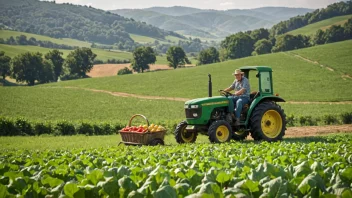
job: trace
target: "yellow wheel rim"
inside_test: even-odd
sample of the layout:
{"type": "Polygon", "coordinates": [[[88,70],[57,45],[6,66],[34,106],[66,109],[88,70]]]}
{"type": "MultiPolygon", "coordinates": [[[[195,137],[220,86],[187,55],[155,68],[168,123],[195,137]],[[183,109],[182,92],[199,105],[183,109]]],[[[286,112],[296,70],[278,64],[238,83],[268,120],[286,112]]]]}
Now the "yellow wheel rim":
{"type": "Polygon", "coordinates": [[[272,138],[276,138],[280,133],[282,129],[282,125],[283,125],[281,116],[278,111],[272,110],[268,110],[270,111],[265,112],[261,120],[261,127],[263,132],[267,137],[272,138]]]}
{"type": "Polygon", "coordinates": [[[194,133],[191,133],[187,132],[186,127],[182,130],[181,134],[182,140],[186,143],[188,143],[192,141],[194,137],[194,133]]]}
{"type": "Polygon", "coordinates": [[[216,135],[217,139],[221,142],[224,142],[228,140],[229,136],[229,131],[227,127],[223,125],[222,125],[218,127],[216,131],[216,135]]]}

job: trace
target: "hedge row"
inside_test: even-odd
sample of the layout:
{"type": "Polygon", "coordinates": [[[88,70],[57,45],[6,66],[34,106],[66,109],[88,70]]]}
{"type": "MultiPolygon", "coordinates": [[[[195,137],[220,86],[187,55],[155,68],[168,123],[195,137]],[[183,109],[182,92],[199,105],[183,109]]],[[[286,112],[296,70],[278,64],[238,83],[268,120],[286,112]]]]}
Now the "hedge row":
{"type": "MultiPolygon", "coordinates": [[[[117,133],[121,129],[126,126],[126,123],[93,122],[72,122],[65,120],[54,122],[45,122],[31,121],[21,117],[17,118],[13,118],[3,117],[0,116],[0,136],[37,136],[45,134],[59,136],[83,134],[86,135],[109,135],[117,133]]],[[[177,121],[169,121],[165,122],[160,122],[155,124],[164,126],[168,131],[172,131],[177,125],[177,121]]]]}
{"type": "MultiPolygon", "coordinates": [[[[14,118],[0,117],[0,136],[37,136],[45,134],[58,136],[61,135],[75,135],[79,134],[90,135],[110,135],[116,133],[121,129],[126,126],[126,123],[122,124],[123,123],[95,122],[83,122],[75,123],[65,120],[54,122],[44,122],[30,121],[24,118],[14,118]]],[[[343,113],[339,115],[325,115],[321,117],[304,116],[296,117],[293,115],[288,115],[286,120],[287,120],[287,127],[296,126],[310,126],[325,125],[348,124],[352,124],[352,112],[349,113],[343,113]]],[[[178,123],[175,119],[171,121],[158,122],[154,124],[163,125],[168,131],[168,133],[172,133],[178,123]]]]}
{"type": "Polygon", "coordinates": [[[295,117],[294,115],[290,115],[286,117],[288,127],[295,126],[308,126],[327,125],[347,124],[352,124],[352,112],[348,112],[350,113],[342,113],[339,115],[325,115],[321,117],[303,116],[295,117]]]}

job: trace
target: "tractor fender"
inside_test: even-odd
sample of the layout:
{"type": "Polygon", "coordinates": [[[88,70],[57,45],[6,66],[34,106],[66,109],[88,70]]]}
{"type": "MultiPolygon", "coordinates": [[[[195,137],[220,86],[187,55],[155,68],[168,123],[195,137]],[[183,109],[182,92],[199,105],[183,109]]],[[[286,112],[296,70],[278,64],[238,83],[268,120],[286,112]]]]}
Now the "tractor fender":
{"type": "Polygon", "coordinates": [[[246,120],[245,125],[248,128],[249,121],[253,111],[256,106],[261,103],[265,101],[283,102],[287,102],[284,99],[278,96],[262,96],[264,97],[257,98],[253,100],[248,111],[246,120]]]}

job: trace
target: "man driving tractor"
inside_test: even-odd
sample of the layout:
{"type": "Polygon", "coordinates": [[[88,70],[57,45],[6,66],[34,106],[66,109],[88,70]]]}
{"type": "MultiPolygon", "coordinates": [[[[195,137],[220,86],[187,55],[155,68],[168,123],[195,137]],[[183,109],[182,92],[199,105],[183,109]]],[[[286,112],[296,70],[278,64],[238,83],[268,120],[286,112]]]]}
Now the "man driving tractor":
{"type": "Polygon", "coordinates": [[[229,92],[233,90],[235,90],[235,92],[232,97],[233,102],[236,106],[235,115],[235,120],[236,118],[235,124],[236,126],[240,125],[240,117],[243,105],[248,104],[250,99],[250,87],[249,80],[245,77],[242,75],[244,74],[240,69],[236,69],[234,73],[231,75],[234,75],[236,79],[235,80],[231,86],[223,90],[229,92]]]}

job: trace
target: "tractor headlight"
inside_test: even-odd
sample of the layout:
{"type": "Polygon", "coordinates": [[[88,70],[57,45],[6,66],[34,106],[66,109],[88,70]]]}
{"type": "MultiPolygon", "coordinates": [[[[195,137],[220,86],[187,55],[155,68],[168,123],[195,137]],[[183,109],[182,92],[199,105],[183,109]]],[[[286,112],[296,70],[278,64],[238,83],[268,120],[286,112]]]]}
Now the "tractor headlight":
{"type": "Polygon", "coordinates": [[[191,105],[191,109],[196,109],[200,106],[197,105],[191,105]]]}
{"type": "Polygon", "coordinates": [[[193,117],[198,117],[198,114],[197,113],[193,113],[193,117]]]}
{"type": "Polygon", "coordinates": [[[185,104],[184,107],[186,110],[188,108],[188,104],[185,104]]]}

